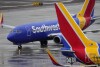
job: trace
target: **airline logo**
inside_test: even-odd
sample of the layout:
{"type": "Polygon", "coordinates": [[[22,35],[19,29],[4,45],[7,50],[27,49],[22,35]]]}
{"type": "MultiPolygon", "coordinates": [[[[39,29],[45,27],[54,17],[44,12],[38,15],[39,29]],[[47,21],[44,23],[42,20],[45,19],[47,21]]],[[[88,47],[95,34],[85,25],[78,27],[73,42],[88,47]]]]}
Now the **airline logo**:
{"type": "Polygon", "coordinates": [[[59,25],[59,24],[52,25],[48,25],[48,26],[44,24],[38,27],[34,26],[32,26],[32,29],[33,33],[39,33],[51,31],[55,31],[60,30],[59,25]]]}

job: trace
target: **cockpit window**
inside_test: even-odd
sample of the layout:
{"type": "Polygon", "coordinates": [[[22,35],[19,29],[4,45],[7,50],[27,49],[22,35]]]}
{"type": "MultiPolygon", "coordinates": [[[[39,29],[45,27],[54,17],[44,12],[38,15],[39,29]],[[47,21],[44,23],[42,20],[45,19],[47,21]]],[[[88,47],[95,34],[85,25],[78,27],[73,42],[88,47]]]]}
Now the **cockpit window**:
{"type": "Polygon", "coordinates": [[[19,30],[11,30],[11,32],[16,33],[21,33],[23,31],[19,30]]]}

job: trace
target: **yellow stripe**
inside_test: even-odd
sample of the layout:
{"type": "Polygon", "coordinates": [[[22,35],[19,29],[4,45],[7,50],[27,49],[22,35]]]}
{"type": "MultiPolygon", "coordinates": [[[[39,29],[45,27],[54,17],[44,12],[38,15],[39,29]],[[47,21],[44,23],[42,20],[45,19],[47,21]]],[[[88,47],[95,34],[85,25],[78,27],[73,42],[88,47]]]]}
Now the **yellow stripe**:
{"type": "MultiPolygon", "coordinates": [[[[96,42],[92,41],[87,38],[79,27],[75,22],[71,15],[69,13],[67,9],[66,11],[66,9],[62,3],[58,3],[58,5],[61,10],[63,14],[70,23],[70,24],[79,37],[83,43],[86,48],[86,50],[88,57],[92,60],[91,56],[90,58],[90,53],[94,52],[96,54],[94,55],[99,56],[97,48],[98,48],[98,44],[97,46],[96,42]],[[90,50],[93,49],[94,48],[96,49],[93,51],[94,50],[90,50]],[[93,44],[91,47],[91,48],[90,47],[91,44],[93,44]]],[[[87,1],[88,0],[86,0],[86,1],[87,1]]]]}
{"type": "Polygon", "coordinates": [[[80,16],[79,18],[78,16],[79,22],[79,26],[82,30],[85,25],[86,21],[84,17],[80,16]]]}
{"type": "Polygon", "coordinates": [[[99,57],[98,48],[99,48],[97,43],[91,40],[88,40],[92,43],[88,45],[90,46],[86,47],[86,49],[85,49],[88,56],[95,64],[100,63],[100,62],[97,61],[100,61],[100,59],[98,60],[95,58],[93,57],[99,57]]]}
{"type": "Polygon", "coordinates": [[[2,12],[0,15],[0,23],[2,19],[2,12]]]}
{"type": "Polygon", "coordinates": [[[84,16],[84,14],[88,5],[88,4],[90,0],[85,0],[85,1],[81,10],[78,14],[78,15],[83,16],[84,16]]]}

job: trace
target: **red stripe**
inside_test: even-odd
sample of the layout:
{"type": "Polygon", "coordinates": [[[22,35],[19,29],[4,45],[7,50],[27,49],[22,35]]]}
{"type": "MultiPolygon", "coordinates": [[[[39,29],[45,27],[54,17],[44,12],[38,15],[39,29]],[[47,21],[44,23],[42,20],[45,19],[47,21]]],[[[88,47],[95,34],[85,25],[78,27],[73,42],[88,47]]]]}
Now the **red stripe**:
{"type": "Polygon", "coordinates": [[[89,3],[87,7],[85,12],[84,17],[90,17],[95,4],[95,0],[89,0],[89,3]]]}
{"type": "MultiPolygon", "coordinates": [[[[76,34],[75,32],[70,25],[66,19],[63,15],[62,13],[57,6],[56,4],[55,8],[56,6],[56,11],[57,13],[60,26],[60,29],[62,33],[67,40],[71,46],[73,51],[75,51],[75,55],[82,61],[85,63],[87,63],[85,61],[85,57],[86,53],[85,52],[85,48],[83,44],[79,38],[76,34]]],[[[90,64],[93,62],[88,63],[90,64]]],[[[89,59],[88,57],[87,59],[89,59]]]]}
{"type": "Polygon", "coordinates": [[[89,3],[86,9],[84,16],[86,20],[86,21],[85,25],[83,29],[85,29],[89,26],[91,22],[90,23],[91,15],[91,14],[93,10],[95,4],[95,0],[89,0],[89,3]]]}
{"type": "Polygon", "coordinates": [[[0,22],[0,24],[3,24],[3,17],[2,15],[0,22]]]}
{"type": "Polygon", "coordinates": [[[90,24],[91,22],[91,17],[85,17],[86,23],[85,21],[85,25],[82,30],[86,29],[90,24]]]}
{"type": "Polygon", "coordinates": [[[3,22],[3,18],[2,16],[1,23],[2,25],[3,22]]]}

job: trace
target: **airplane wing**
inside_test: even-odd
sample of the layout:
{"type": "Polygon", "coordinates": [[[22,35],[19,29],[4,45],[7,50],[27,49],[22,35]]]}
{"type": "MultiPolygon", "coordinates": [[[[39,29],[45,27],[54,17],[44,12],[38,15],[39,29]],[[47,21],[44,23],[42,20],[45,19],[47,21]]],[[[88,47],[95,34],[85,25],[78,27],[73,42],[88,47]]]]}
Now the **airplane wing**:
{"type": "Polygon", "coordinates": [[[11,29],[15,28],[15,26],[8,25],[4,24],[2,24],[2,27],[10,28],[11,29]]]}
{"type": "Polygon", "coordinates": [[[14,26],[4,24],[3,18],[4,20],[3,15],[1,12],[0,17],[0,26],[3,28],[4,27],[12,29],[16,27],[14,26]]]}
{"type": "Polygon", "coordinates": [[[54,34],[50,34],[47,36],[51,38],[52,37],[58,36],[56,35],[61,35],[61,33],[52,33],[54,34]]]}
{"type": "Polygon", "coordinates": [[[58,51],[70,53],[75,53],[75,51],[67,50],[63,48],[62,49],[58,48],[53,48],[55,49],[48,49],[51,51],[58,51]]]}
{"type": "Polygon", "coordinates": [[[11,29],[15,28],[15,26],[8,25],[4,24],[2,24],[2,27],[10,28],[11,29]]]}

